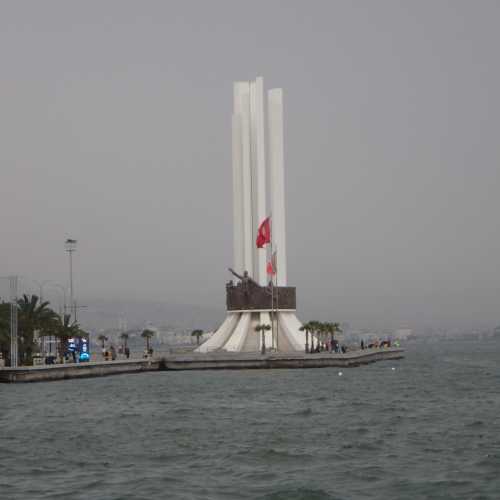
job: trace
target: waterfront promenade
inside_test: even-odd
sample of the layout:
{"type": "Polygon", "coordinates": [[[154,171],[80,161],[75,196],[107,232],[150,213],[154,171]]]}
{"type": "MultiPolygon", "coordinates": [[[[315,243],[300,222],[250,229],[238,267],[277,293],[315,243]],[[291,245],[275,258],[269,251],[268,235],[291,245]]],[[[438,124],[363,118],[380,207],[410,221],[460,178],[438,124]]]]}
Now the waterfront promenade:
{"type": "Polygon", "coordinates": [[[78,378],[99,377],[120,374],[175,370],[212,370],[223,369],[230,370],[253,369],[283,369],[339,367],[345,368],[359,366],[379,361],[399,359],[404,358],[404,350],[397,348],[386,348],[382,349],[368,349],[348,352],[344,354],[332,353],[317,353],[313,354],[291,353],[271,353],[262,355],[257,353],[232,353],[218,352],[203,354],[196,353],[159,355],[152,358],[142,358],[123,360],[36,366],[12,368],[0,368],[0,382],[9,383],[51,381],[78,378]]]}

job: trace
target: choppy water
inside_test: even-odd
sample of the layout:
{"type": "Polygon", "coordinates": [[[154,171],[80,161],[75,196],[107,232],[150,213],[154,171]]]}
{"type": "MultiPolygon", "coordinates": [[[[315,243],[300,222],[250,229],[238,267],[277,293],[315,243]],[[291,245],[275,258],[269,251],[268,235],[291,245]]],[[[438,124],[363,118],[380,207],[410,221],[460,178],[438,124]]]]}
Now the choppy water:
{"type": "Polygon", "coordinates": [[[500,499],[500,341],[409,345],[406,360],[343,370],[341,377],[338,369],[158,373],[21,385],[0,385],[0,496],[1,500],[34,499],[260,499],[277,500],[312,499],[500,499]]]}

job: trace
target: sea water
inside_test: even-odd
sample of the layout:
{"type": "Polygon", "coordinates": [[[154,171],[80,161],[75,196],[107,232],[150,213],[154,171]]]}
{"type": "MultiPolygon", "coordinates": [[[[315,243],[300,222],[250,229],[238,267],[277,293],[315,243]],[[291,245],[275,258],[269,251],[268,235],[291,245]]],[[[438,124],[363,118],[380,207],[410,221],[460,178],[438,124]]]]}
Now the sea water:
{"type": "Polygon", "coordinates": [[[33,384],[0,385],[0,500],[65,499],[119,500],[132,499],[266,499],[283,500],[306,499],[500,499],[500,340],[408,343],[405,359],[343,370],[340,378],[338,369],[161,372],[33,384]]]}

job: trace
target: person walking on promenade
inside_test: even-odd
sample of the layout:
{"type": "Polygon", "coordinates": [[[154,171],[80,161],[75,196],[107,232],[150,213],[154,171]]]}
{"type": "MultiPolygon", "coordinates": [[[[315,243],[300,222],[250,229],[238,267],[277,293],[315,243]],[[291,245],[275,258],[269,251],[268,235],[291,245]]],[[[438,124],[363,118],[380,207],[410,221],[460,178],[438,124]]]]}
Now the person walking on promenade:
{"type": "Polygon", "coordinates": [[[114,346],[115,345],[111,345],[110,350],[110,356],[112,361],[116,360],[117,355],[116,350],[114,346]]]}

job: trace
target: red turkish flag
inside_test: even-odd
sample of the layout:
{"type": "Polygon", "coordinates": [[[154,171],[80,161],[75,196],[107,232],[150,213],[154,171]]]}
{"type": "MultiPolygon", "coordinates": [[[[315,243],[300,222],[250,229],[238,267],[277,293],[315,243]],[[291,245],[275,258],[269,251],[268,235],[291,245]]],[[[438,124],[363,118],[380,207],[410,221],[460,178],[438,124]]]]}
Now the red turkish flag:
{"type": "Polygon", "coordinates": [[[258,235],[257,233],[256,244],[257,248],[263,248],[265,244],[270,243],[271,241],[271,234],[270,217],[267,217],[260,225],[258,229],[258,235]]]}
{"type": "Polygon", "coordinates": [[[267,274],[271,276],[276,274],[276,272],[273,266],[272,262],[268,262],[267,265],[267,274]]]}
{"type": "Polygon", "coordinates": [[[272,275],[270,276],[276,275],[277,271],[277,255],[276,250],[272,255],[270,260],[267,264],[266,270],[268,275],[272,275]]]}

